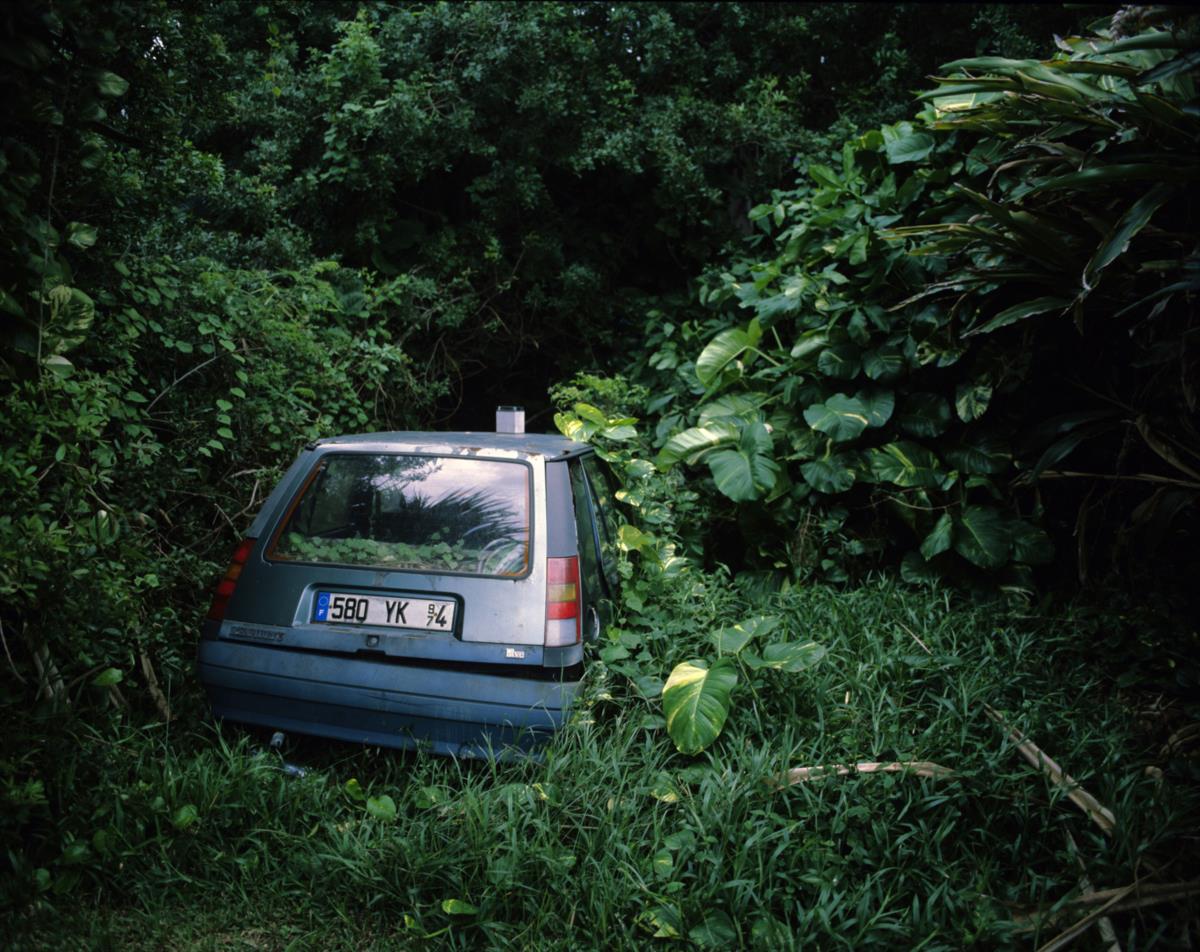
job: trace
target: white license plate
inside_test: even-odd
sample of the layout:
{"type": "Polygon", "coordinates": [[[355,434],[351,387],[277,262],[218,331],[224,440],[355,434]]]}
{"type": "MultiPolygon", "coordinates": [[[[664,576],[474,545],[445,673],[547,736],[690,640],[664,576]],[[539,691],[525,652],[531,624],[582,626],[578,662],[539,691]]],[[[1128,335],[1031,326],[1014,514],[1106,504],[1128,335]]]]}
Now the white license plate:
{"type": "Polygon", "coordinates": [[[364,625],[429,630],[453,630],[455,603],[451,601],[426,599],[404,596],[371,596],[328,591],[317,591],[313,621],[334,624],[364,625]]]}

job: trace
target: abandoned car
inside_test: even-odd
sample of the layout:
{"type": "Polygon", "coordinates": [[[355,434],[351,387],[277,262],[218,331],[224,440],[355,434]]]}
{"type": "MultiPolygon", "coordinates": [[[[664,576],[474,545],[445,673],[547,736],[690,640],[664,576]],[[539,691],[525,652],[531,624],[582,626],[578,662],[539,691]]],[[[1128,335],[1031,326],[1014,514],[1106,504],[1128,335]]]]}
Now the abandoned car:
{"type": "Polygon", "coordinates": [[[562,725],[583,676],[583,641],[597,637],[609,616],[617,582],[615,514],[608,484],[591,447],[559,436],[526,434],[517,408],[501,408],[496,433],[389,432],[328,438],[307,444],[266,501],[219,585],[198,646],[198,668],[215,716],[264,728],[400,748],[420,747],[455,756],[492,756],[532,750],[562,725]]]}

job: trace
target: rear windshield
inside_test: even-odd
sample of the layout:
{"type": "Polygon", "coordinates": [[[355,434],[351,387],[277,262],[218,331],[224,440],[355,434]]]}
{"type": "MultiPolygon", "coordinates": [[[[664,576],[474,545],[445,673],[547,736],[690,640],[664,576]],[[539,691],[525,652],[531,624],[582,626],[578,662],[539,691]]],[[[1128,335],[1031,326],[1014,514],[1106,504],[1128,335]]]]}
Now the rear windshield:
{"type": "Polygon", "coordinates": [[[275,560],[495,576],[520,576],[527,572],[529,557],[530,468],[522,463],[483,459],[405,455],[332,454],[324,457],[294,504],[267,557],[275,560]]]}

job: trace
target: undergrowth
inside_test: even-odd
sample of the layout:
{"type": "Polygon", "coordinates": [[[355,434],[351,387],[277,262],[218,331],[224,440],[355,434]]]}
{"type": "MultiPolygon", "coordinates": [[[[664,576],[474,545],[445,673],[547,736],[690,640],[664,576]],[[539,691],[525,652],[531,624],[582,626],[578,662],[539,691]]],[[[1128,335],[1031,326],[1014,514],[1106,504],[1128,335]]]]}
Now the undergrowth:
{"type": "MultiPolygon", "coordinates": [[[[10,810],[5,831],[17,871],[4,885],[15,947],[162,948],[643,948],[676,940],[688,946],[770,948],[899,946],[925,949],[1020,946],[1046,939],[1089,911],[1065,907],[1060,921],[1030,919],[1080,896],[1080,861],[1097,890],[1143,881],[1183,882],[1198,875],[1196,762],[1160,756],[1116,681],[1098,676],[1089,632],[1068,617],[1045,619],[874,582],[852,592],[812,586],[758,601],[721,574],[696,575],[674,585],[611,635],[634,647],[624,661],[660,674],[695,652],[710,632],[759,607],[782,615],[790,632],[827,648],[823,662],[798,674],[762,671],[738,700],[719,740],[699,757],[679,755],[667,737],[652,673],[637,682],[594,659],[574,718],[539,763],[463,762],[295,739],[286,757],[307,772],[294,777],[259,738],[192,718],[186,727],[137,726],[113,716],[104,728],[55,723],[22,765],[27,780],[48,779],[44,800],[27,804],[17,852],[10,810]],[[1107,836],[1018,754],[982,708],[986,703],[1035,741],[1115,814],[1115,830],[1107,836]],[[782,781],[790,767],[929,760],[953,773],[934,778],[905,773],[819,777],[787,787],[782,781]]],[[[1187,941],[1195,898],[1113,916],[1127,950],[1187,941]]]]}

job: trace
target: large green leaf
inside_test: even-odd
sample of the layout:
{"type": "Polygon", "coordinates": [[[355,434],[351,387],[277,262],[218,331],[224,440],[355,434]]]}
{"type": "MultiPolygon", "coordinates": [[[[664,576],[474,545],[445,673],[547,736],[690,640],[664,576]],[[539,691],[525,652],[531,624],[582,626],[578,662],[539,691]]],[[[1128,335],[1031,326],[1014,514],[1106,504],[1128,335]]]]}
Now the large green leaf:
{"type": "Polygon", "coordinates": [[[892,380],[901,374],[904,369],[906,362],[905,354],[898,344],[890,343],[884,345],[877,349],[866,352],[862,359],[863,370],[870,379],[880,381],[892,380]]]}
{"type": "Polygon", "coordinates": [[[761,331],[757,321],[752,321],[747,329],[731,328],[721,332],[704,348],[696,362],[696,375],[703,386],[708,387],[728,364],[742,354],[746,349],[754,347],[761,337],[761,331]]]}
{"type": "Polygon", "coordinates": [[[774,486],[779,472],[779,467],[772,457],[772,443],[770,435],[762,423],[755,422],[744,428],[737,446],[715,450],[707,455],[707,460],[718,489],[729,498],[735,501],[749,501],[757,498],[774,486]]]}
{"type": "Polygon", "coordinates": [[[1154,186],[1124,213],[1098,248],[1084,270],[1083,283],[1085,288],[1090,288],[1095,284],[1100,272],[1123,253],[1134,236],[1147,225],[1155,212],[1175,194],[1175,189],[1168,185],[1161,183],[1154,186]]]}
{"type": "Polygon", "coordinates": [[[789,673],[798,673],[814,666],[824,658],[826,651],[824,647],[814,642],[788,642],[768,645],[763,651],[761,656],[747,652],[743,659],[749,668],[756,669],[768,668],[789,673]]]}
{"type": "Polygon", "coordinates": [[[397,807],[393,798],[388,795],[382,795],[378,797],[369,797],[366,801],[366,809],[369,815],[376,819],[390,822],[397,818],[397,807]]]}
{"type": "Polygon", "coordinates": [[[731,693],[737,682],[737,673],[731,661],[723,658],[717,661],[710,667],[702,660],[696,659],[681,663],[673,669],[663,689],[662,698],[668,733],[679,751],[686,754],[698,753],[710,745],[719,735],[728,717],[731,693]]]}
{"type": "Polygon", "coordinates": [[[910,551],[903,557],[901,565],[901,578],[907,583],[916,585],[936,583],[939,579],[940,574],[934,564],[925,560],[918,551],[910,551]]]}
{"type": "Polygon", "coordinates": [[[827,434],[835,441],[846,441],[859,436],[870,424],[869,408],[862,401],[839,392],[822,403],[815,404],[805,409],[803,414],[806,421],[814,429],[827,434]]]}
{"type": "Polygon", "coordinates": [[[920,548],[921,555],[927,560],[931,559],[942,552],[946,551],[951,547],[953,532],[953,520],[948,512],[943,512],[934,527],[922,542],[920,548]]]}
{"type": "Polygon", "coordinates": [[[794,360],[801,361],[822,350],[830,343],[830,335],[825,329],[809,330],[801,335],[790,351],[790,355],[794,360]]]}
{"type": "Polygon", "coordinates": [[[843,343],[827,347],[818,355],[817,366],[819,371],[826,376],[838,379],[852,379],[857,376],[861,367],[861,362],[859,350],[851,344],[843,343]]]}
{"type": "Polygon", "coordinates": [[[942,451],[947,462],[956,469],[965,474],[982,474],[991,475],[1004,472],[1011,465],[1012,455],[1007,445],[999,439],[988,437],[977,437],[973,442],[947,448],[942,451]]]}
{"type": "Polygon", "coordinates": [[[718,447],[739,441],[741,434],[739,429],[735,424],[724,421],[713,421],[705,425],[687,429],[670,438],[660,451],[656,460],[659,466],[664,468],[682,459],[690,463],[696,462],[706,453],[718,447]]]}
{"type": "Polygon", "coordinates": [[[1200,66],[1200,50],[1194,49],[1183,52],[1137,76],[1134,82],[1139,86],[1167,80],[1182,72],[1187,72],[1200,66]]]}
{"type": "Polygon", "coordinates": [[[1096,187],[1132,181],[1167,182],[1188,182],[1200,177],[1200,173],[1193,164],[1185,163],[1173,165],[1150,163],[1131,163],[1098,166],[1040,181],[1033,186],[1031,192],[1071,188],[1086,190],[1096,187]]]}
{"type": "Polygon", "coordinates": [[[854,398],[862,403],[865,408],[870,427],[879,427],[885,425],[891,417],[895,406],[895,399],[893,391],[880,388],[872,388],[857,392],[854,398]]]}
{"type": "Polygon", "coordinates": [[[1032,565],[1047,564],[1052,561],[1054,554],[1054,546],[1047,533],[1039,527],[1030,524],[1022,520],[1014,520],[1009,527],[1012,545],[1012,557],[1014,561],[1032,565]]]}
{"type": "Polygon", "coordinates": [[[839,453],[803,464],[801,468],[801,473],[805,481],[817,491],[827,494],[834,494],[847,491],[852,487],[856,479],[856,471],[859,458],[857,454],[839,453]]]}
{"type": "Polygon", "coordinates": [[[877,480],[889,482],[904,488],[946,488],[952,480],[937,457],[931,450],[910,441],[899,441],[868,450],[868,459],[871,470],[877,480]]]}
{"type": "Polygon", "coordinates": [[[952,412],[948,401],[936,394],[927,392],[914,392],[903,397],[900,410],[895,419],[900,428],[910,435],[926,438],[938,436],[945,431],[952,418],[952,412]]]}
{"type": "Polygon", "coordinates": [[[748,393],[727,393],[705,404],[702,408],[698,422],[701,427],[720,420],[739,421],[754,419],[762,406],[770,401],[770,396],[765,393],[752,392],[748,393]]]}
{"type": "Polygon", "coordinates": [[[978,334],[990,333],[998,329],[1028,318],[1055,310],[1063,310],[1071,304],[1070,299],[1054,296],[1044,296],[1014,305],[1000,312],[982,324],[967,331],[963,336],[968,337],[978,334]]]}
{"type": "Polygon", "coordinates": [[[768,615],[759,615],[732,626],[718,630],[710,636],[714,645],[721,654],[736,654],[753,639],[767,635],[777,627],[782,619],[778,616],[768,615]]]}
{"type": "Polygon", "coordinates": [[[956,389],[955,405],[958,416],[963,422],[970,422],[978,419],[983,416],[989,405],[993,391],[992,385],[984,379],[971,382],[960,383],[956,389]]]}
{"type": "Polygon", "coordinates": [[[918,162],[926,158],[933,150],[936,144],[934,139],[929,133],[916,131],[910,122],[901,122],[893,126],[886,126],[881,130],[884,137],[886,155],[891,165],[918,162]]]}
{"type": "Polygon", "coordinates": [[[993,507],[983,506],[967,506],[956,520],[953,547],[964,558],[983,569],[994,569],[1003,566],[1008,560],[1012,545],[1009,528],[1002,513],[993,507]]]}
{"type": "Polygon", "coordinates": [[[85,250],[96,243],[98,235],[98,230],[96,226],[75,221],[67,223],[66,238],[67,243],[81,250],[85,250]]]}

